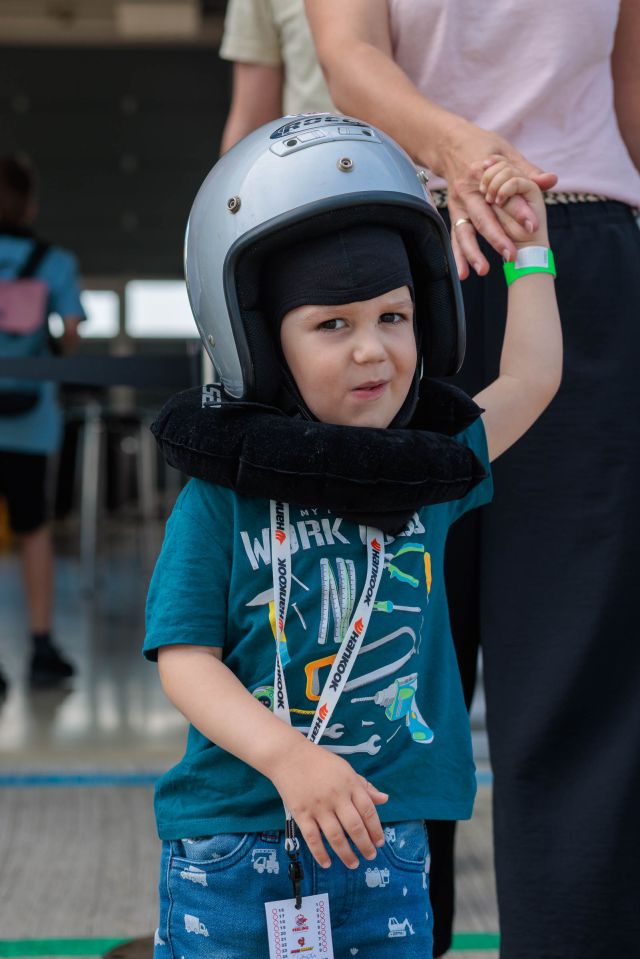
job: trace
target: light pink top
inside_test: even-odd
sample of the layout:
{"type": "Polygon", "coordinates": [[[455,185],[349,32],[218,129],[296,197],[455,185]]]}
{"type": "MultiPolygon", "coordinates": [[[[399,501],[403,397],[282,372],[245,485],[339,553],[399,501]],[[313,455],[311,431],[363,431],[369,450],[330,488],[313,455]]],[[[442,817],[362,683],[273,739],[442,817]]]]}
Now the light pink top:
{"type": "MultiPolygon", "coordinates": [[[[615,119],[610,61],[619,7],[618,0],[455,0],[388,0],[394,58],[421,92],[437,104],[507,138],[530,161],[560,176],[556,190],[597,193],[640,206],[640,177],[627,152],[615,119]]],[[[429,185],[434,189],[445,184],[432,179],[429,185]]]]}

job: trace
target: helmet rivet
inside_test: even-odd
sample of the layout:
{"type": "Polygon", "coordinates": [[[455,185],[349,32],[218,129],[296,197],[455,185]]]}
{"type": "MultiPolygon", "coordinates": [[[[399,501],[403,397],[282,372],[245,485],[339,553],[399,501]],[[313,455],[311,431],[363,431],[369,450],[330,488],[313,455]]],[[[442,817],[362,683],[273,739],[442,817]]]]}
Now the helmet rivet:
{"type": "Polygon", "coordinates": [[[339,170],[343,172],[351,172],[354,167],[354,164],[352,159],[348,157],[343,157],[338,160],[337,166],[339,170]]]}
{"type": "Polygon", "coordinates": [[[230,198],[227,202],[227,206],[229,211],[233,214],[237,213],[239,211],[241,204],[241,200],[239,196],[235,196],[230,198]]]}
{"type": "Polygon", "coordinates": [[[207,341],[209,345],[213,348],[215,347],[215,340],[213,336],[212,335],[208,335],[207,337],[207,341]]]}
{"type": "Polygon", "coordinates": [[[426,185],[429,181],[429,177],[427,173],[424,169],[420,169],[417,173],[417,175],[421,182],[426,185]]]}

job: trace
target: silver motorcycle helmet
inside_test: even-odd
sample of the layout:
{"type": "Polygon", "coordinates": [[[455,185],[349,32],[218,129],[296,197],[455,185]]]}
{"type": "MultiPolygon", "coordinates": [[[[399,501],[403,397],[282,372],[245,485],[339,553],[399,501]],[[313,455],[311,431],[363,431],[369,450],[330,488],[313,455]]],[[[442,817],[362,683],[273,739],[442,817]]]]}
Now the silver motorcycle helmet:
{"type": "Polygon", "coordinates": [[[185,239],[185,273],[190,304],[202,341],[218,372],[226,393],[233,398],[264,403],[275,401],[282,373],[261,291],[264,262],[277,251],[316,236],[325,235],[358,224],[380,224],[397,230],[402,236],[409,256],[414,282],[417,336],[424,375],[449,376],[459,369],[464,355],[465,331],[461,291],[447,230],[425,187],[426,178],[396,142],[376,128],[355,119],[323,113],[287,117],[265,124],[238,143],[220,159],[202,184],[191,209],[185,239]]]}

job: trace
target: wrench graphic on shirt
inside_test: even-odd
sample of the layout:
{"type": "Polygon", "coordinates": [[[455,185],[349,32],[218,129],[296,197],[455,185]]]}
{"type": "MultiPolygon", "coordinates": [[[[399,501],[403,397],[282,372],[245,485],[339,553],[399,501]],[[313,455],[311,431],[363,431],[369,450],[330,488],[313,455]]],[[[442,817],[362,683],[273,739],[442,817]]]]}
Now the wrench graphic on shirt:
{"type": "MultiPolygon", "coordinates": [[[[381,738],[377,734],[373,734],[368,740],[363,743],[350,746],[348,745],[331,745],[320,743],[327,749],[335,753],[343,754],[366,753],[373,755],[379,753],[381,738]]],[[[328,726],[322,735],[332,739],[338,739],[342,737],[344,729],[343,724],[338,723],[328,726]]],[[[306,734],[310,727],[295,727],[300,732],[306,734]]]]}
{"type": "Polygon", "coordinates": [[[380,750],[381,737],[374,733],[366,742],[350,746],[348,745],[325,745],[325,748],[337,754],[344,754],[367,753],[372,756],[377,754],[380,750]]]}
{"type": "MultiPolygon", "coordinates": [[[[323,735],[331,739],[338,739],[342,737],[344,732],[344,725],[340,723],[337,723],[330,725],[324,730],[323,735]]],[[[302,733],[306,735],[309,731],[310,727],[300,727],[296,726],[295,728],[302,733]]]]}

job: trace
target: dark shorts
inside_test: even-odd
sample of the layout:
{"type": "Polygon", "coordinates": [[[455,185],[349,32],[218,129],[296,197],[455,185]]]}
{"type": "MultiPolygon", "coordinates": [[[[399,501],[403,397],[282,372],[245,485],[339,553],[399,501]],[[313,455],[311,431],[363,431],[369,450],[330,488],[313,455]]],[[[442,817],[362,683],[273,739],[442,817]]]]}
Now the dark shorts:
{"type": "Polygon", "coordinates": [[[25,534],[37,530],[47,520],[46,507],[45,484],[47,459],[46,455],[17,452],[0,451],[0,495],[7,500],[11,529],[18,534],[25,534]]]}

